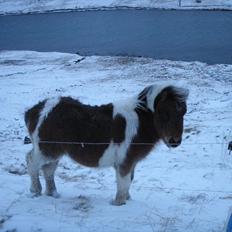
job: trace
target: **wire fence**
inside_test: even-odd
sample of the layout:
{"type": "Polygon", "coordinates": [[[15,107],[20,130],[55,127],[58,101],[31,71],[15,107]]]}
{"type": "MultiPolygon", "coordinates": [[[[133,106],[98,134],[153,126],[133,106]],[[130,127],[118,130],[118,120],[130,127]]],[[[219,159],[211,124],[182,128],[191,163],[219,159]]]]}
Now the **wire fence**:
{"type": "MultiPolygon", "coordinates": [[[[79,145],[83,146],[88,145],[100,145],[98,146],[105,145],[110,145],[112,143],[109,142],[88,142],[70,141],[47,141],[43,140],[38,142],[41,144],[60,144],[75,145],[79,145]]],[[[191,143],[189,142],[185,142],[182,144],[189,145],[228,145],[228,142],[195,142],[191,143]]],[[[142,143],[137,143],[131,142],[133,143],[129,143],[130,145],[137,146],[153,146],[154,144],[155,143],[150,143],[146,142],[142,143]]],[[[118,143],[112,142],[113,143],[112,144],[117,145],[119,146],[123,144],[123,141],[122,143],[118,143]]],[[[175,145],[175,144],[176,143],[172,144],[175,145]]]]}

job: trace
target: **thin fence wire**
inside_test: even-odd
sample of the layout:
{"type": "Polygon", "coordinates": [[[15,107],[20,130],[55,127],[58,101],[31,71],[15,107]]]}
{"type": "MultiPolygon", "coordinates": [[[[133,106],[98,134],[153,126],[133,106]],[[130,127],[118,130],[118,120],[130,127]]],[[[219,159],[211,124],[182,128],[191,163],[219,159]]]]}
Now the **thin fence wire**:
{"type": "MultiPolygon", "coordinates": [[[[108,142],[88,142],[70,141],[50,141],[42,140],[38,142],[41,144],[60,144],[75,145],[79,145],[83,146],[88,145],[109,145],[112,143],[108,142]]],[[[229,143],[227,142],[196,142],[190,143],[186,142],[188,143],[184,143],[181,145],[225,145],[229,143]]],[[[155,143],[150,143],[146,142],[142,143],[133,143],[133,142],[129,144],[131,145],[140,146],[153,146],[154,144],[155,143]]],[[[119,145],[119,146],[124,143],[117,143],[113,142],[114,145],[119,145]]]]}
{"type": "MultiPolygon", "coordinates": [[[[223,133],[222,142],[209,141],[205,141],[201,140],[200,142],[182,142],[182,145],[220,145],[223,147],[224,145],[228,145],[229,140],[231,136],[232,129],[232,125],[217,126],[217,125],[210,126],[198,125],[191,125],[191,128],[190,127],[186,127],[186,129],[191,129],[193,128],[193,131],[198,128],[200,127],[201,128],[205,127],[206,128],[216,128],[220,127],[227,128],[228,133],[229,131],[229,136],[225,136],[225,133],[223,133]]],[[[109,145],[112,143],[115,145],[119,145],[120,146],[123,142],[121,143],[113,142],[97,142],[77,141],[64,141],[46,140],[40,140],[39,143],[42,144],[51,144],[76,145],[80,145],[83,147],[89,145],[95,145],[100,146],[105,145],[109,145]]],[[[153,146],[154,144],[155,143],[145,142],[133,142],[129,144],[135,146],[153,146]]]]}

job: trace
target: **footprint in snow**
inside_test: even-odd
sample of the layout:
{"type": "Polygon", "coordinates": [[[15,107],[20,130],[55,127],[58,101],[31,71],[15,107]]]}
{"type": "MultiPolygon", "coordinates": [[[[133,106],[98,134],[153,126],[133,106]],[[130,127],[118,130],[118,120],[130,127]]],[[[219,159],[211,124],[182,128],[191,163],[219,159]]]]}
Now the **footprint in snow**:
{"type": "Polygon", "coordinates": [[[81,195],[76,198],[78,199],[75,199],[75,204],[73,208],[74,210],[78,210],[78,211],[86,213],[92,208],[93,208],[91,202],[89,198],[81,195]]]}

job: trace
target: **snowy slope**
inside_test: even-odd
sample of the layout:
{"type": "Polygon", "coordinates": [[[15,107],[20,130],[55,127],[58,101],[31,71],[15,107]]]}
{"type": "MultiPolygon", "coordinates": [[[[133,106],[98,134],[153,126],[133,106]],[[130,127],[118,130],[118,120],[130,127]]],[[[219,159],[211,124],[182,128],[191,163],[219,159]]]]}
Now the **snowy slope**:
{"type": "Polygon", "coordinates": [[[95,231],[99,232],[106,231],[145,231],[178,231],[217,232],[222,231],[232,202],[232,157],[228,155],[227,144],[232,138],[232,65],[209,65],[196,62],[178,62],[140,58],[118,57],[87,57],[79,63],[81,56],[70,54],[9,51],[0,53],[0,146],[1,150],[0,161],[0,231],[15,231],[19,232],[40,231],[95,231]],[[70,95],[78,98],[85,103],[94,104],[100,104],[129,97],[137,93],[146,86],[158,82],[170,81],[189,87],[190,95],[188,103],[188,112],[185,119],[185,133],[182,145],[175,149],[168,149],[165,145],[161,144],[143,161],[138,165],[131,190],[132,200],[126,205],[118,207],[109,204],[115,193],[115,177],[112,169],[91,169],[75,164],[66,157],[62,160],[56,173],[56,182],[61,197],[57,199],[45,196],[31,198],[29,194],[29,179],[25,165],[25,153],[30,150],[31,145],[23,145],[23,139],[27,132],[24,125],[23,116],[25,110],[45,97],[60,95],[70,95]]]}
{"type": "Polygon", "coordinates": [[[35,0],[0,0],[0,14],[10,14],[14,13],[21,14],[19,13],[40,12],[58,11],[69,10],[87,9],[108,8],[122,8],[126,7],[147,8],[184,9],[196,9],[194,8],[203,9],[232,9],[232,0],[201,0],[201,2],[197,2],[196,0],[153,0],[155,1],[147,0],[97,0],[99,1],[93,0],[35,0]]]}

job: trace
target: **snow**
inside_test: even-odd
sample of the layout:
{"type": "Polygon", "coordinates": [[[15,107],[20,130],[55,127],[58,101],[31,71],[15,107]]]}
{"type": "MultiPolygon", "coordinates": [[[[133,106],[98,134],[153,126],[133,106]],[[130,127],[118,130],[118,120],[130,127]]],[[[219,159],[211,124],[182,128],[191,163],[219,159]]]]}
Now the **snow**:
{"type": "Polygon", "coordinates": [[[228,142],[232,140],[232,90],[232,65],[209,65],[198,62],[182,62],[144,58],[116,57],[81,57],[75,54],[53,53],[41,53],[29,51],[0,51],[0,58],[0,144],[1,148],[0,163],[0,230],[21,232],[34,231],[40,232],[49,231],[111,231],[145,231],[195,231],[199,232],[216,231],[223,231],[232,201],[232,157],[228,155],[228,142]],[[156,82],[163,83],[167,81],[177,83],[189,88],[188,112],[185,118],[185,131],[181,146],[175,149],[169,149],[162,143],[154,149],[146,159],[139,163],[131,189],[132,200],[128,201],[127,205],[118,207],[109,204],[116,191],[115,175],[113,169],[91,169],[76,164],[67,158],[63,158],[56,172],[56,180],[58,192],[62,195],[57,199],[43,195],[36,198],[31,198],[29,192],[30,181],[27,172],[25,160],[25,154],[31,149],[31,145],[23,145],[23,139],[27,134],[23,118],[25,110],[46,97],[65,96],[73,96],[88,104],[100,104],[118,100],[128,98],[138,93],[145,87],[156,82]]]}
{"type": "Polygon", "coordinates": [[[0,14],[11,14],[32,13],[36,13],[56,11],[79,10],[88,9],[92,9],[92,10],[101,8],[102,9],[128,8],[146,8],[169,9],[223,9],[232,10],[232,0],[201,0],[201,2],[197,2],[196,0],[153,0],[155,1],[147,0],[129,0],[131,1],[125,0],[69,0],[13,0],[0,0],[0,14]]]}

